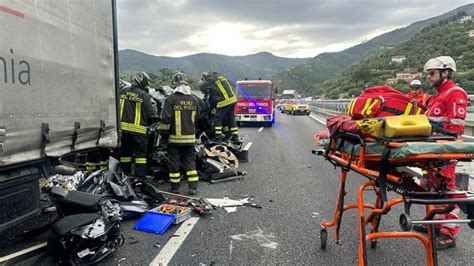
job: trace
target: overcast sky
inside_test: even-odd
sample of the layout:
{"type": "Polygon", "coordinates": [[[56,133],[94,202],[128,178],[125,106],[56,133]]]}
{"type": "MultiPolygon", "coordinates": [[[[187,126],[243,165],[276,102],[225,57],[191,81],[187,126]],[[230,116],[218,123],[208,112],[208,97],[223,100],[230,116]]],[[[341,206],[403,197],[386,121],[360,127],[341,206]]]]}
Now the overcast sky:
{"type": "Polygon", "coordinates": [[[436,16],[474,1],[458,0],[442,1],[430,0],[284,0],[118,0],[118,24],[120,49],[134,49],[154,55],[181,56],[204,52],[231,55],[245,55],[265,51],[284,57],[313,57],[322,52],[339,51],[394,29],[409,25],[410,23],[436,16]]]}

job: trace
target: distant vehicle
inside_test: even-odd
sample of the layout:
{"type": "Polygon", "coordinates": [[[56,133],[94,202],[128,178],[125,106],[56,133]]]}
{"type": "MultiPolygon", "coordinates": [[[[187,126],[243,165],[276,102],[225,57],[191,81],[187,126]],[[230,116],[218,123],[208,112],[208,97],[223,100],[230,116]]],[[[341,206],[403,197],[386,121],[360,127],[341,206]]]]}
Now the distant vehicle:
{"type": "Polygon", "coordinates": [[[286,113],[290,114],[291,115],[301,114],[310,115],[311,111],[310,105],[305,101],[300,99],[301,100],[290,100],[291,104],[289,104],[286,113]]]}
{"type": "Polygon", "coordinates": [[[237,125],[239,125],[244,122],[248,122],[252,123],[263,122],[267,126],[271,127],[275,117],[275,87],[271,80],[242,80],[236,82],[236,94],[238,99],[235,110],[237,125]]]}
{"type": "Polygon", "coordinates": [[[296,90],[284,90],[282,94],[281,99],[295,99],[297,98],[297,94],[296,90]]]}
{"type": "Polygon", "coordinates": [[[276,110],[277,110],[283,113],[284,109],[284,105],[288,100],[286,99],[285,99],[278,101],[278,104],[276,106],[276,110]]]}
{"type": "Polygon", "coordinates": [[[295,99],[289,99],[285,100],[285,101],[282,106],[282,113],[290,113],[292,109],[293,103],[294,100],[295,102],[295,99]]]}

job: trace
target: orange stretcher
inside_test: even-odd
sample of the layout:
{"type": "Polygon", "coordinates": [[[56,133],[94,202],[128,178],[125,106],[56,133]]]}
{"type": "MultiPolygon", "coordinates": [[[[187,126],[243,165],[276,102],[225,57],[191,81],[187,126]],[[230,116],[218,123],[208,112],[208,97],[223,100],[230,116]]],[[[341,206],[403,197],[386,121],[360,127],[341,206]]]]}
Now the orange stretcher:
{"type": "Polygon", "coordinates": [[[339,244],[339,235],[343,212],[352,209],[357,209],[358,213],[359,240],[358,255],[359,265],[367,265],[367,243],[372,248],[376,247],[378,238],[415,238],[421,241],[425,248],[426,260],[427,265],[437,265],[437,254],[434,245],[434,225],[444,223],[466,223],[474,229],[474,194],[466,191],[448,191],[444,178],[440,173],[442,168],[455,160],[460,161],[469,161],[474,158],[474,143],[463,143],[450,136],[415,137],[392,139],[382,139],[364,138],[356,134],[341,132],[334,132],[329,139],[320,140],[318,134],[314,137],[317,150],[313,150],[314,154],[322,156],[335,166],[341,168],[339,191],[334,214],[332,221],[322,221],[320,235],[322,250],[327,247],[327,229],[334,226],[334,241],[339,244]],[[379,232],[379,226],[382,218],[395,204],[404,204],[404,212],[400,216],[400,225],[403,232],[379,232]],[[344,205],[345,188],[347,173],[352,170],[364,176],[369,180],[360,185],[357,194],[357,203],[344,205]],[[435,174],[440,181],[435,189],[424,189],[416,181],[421,175],[406,167],[416,167],[435,174]],[[447,213],[453,210],[456,204],[469,216],[463,220],[435,220],[434,215],[447,213]],[[410,209],[413,204],[426,205],[423,220],[411,220],[410,209]],[[364,201],[364,193],[371,187],[376,195],[375,203],[371,204],[364,201]],[[411,231],[414,224],[426,224],[428,231],[427,236],[411,231]],[[387,200],[387,191],[395,192],[400,195],[393,199],[387,200]],[[438,204],[438,208],[433,207],[438,204]]]}

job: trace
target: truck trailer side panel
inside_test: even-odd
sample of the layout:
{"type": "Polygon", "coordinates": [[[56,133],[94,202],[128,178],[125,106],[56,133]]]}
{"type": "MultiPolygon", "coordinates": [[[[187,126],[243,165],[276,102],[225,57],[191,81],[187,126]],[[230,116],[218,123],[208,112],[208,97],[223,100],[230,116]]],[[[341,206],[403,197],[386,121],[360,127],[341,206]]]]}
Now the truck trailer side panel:
{"type": "Polygon", "coordinates": [[[2,35],[0,39],[0,167],[41,159],[43,146],[45,155],[57,157],[65,154],[98,146],[114,148],[117,144],[117,108],[116,91],[114,31],[113,19],[114,5],[113,1],[74,0],[29,0],[21,1],[5,0],[0,5],[0,31],[2,35]],[[96,144],[100,133],[100,142],[96,144]]]}

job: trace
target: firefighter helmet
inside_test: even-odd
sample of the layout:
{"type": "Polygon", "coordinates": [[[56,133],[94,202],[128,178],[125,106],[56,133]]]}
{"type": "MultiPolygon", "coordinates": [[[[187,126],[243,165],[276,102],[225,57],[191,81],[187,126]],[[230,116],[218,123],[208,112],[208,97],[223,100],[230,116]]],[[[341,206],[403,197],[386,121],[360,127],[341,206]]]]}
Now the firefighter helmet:
{"type": "Polygon", "coordinates": [[[143,72],[139,72],[139,73],[131,78],[131,82],[134,83],[139,86],[143,88],[149,85],[149,81],[150,79],[147,73],[143,72]]]}
{"type": "Polygon", "coordinates": [[[187,85],[188,85],[188,82],[185,75],[183,73],[179,72],[178,72],[174,74],[171,80],[171,86],[172,88],[176,88],[178,86],[182,84],[187,85]]]}
{"type": "Polygon", "coordinates": [[[206,81],[204,80],[208,80],[212,77],[210,76],[217,76],[218,74],[217,72],[211,71],[206,71],[202,73],[202,79],[200,80],[206,81]]]}
{"type": "Polygon", "coordinates": [[[444,70],[448,69],[455,72],[456,70],[456,64],[453,58],[449,56],[438,56],[440,57],[432,58],[427,61],[424,67],[424,71],[427,72],[434,69],[444,70]]]}

